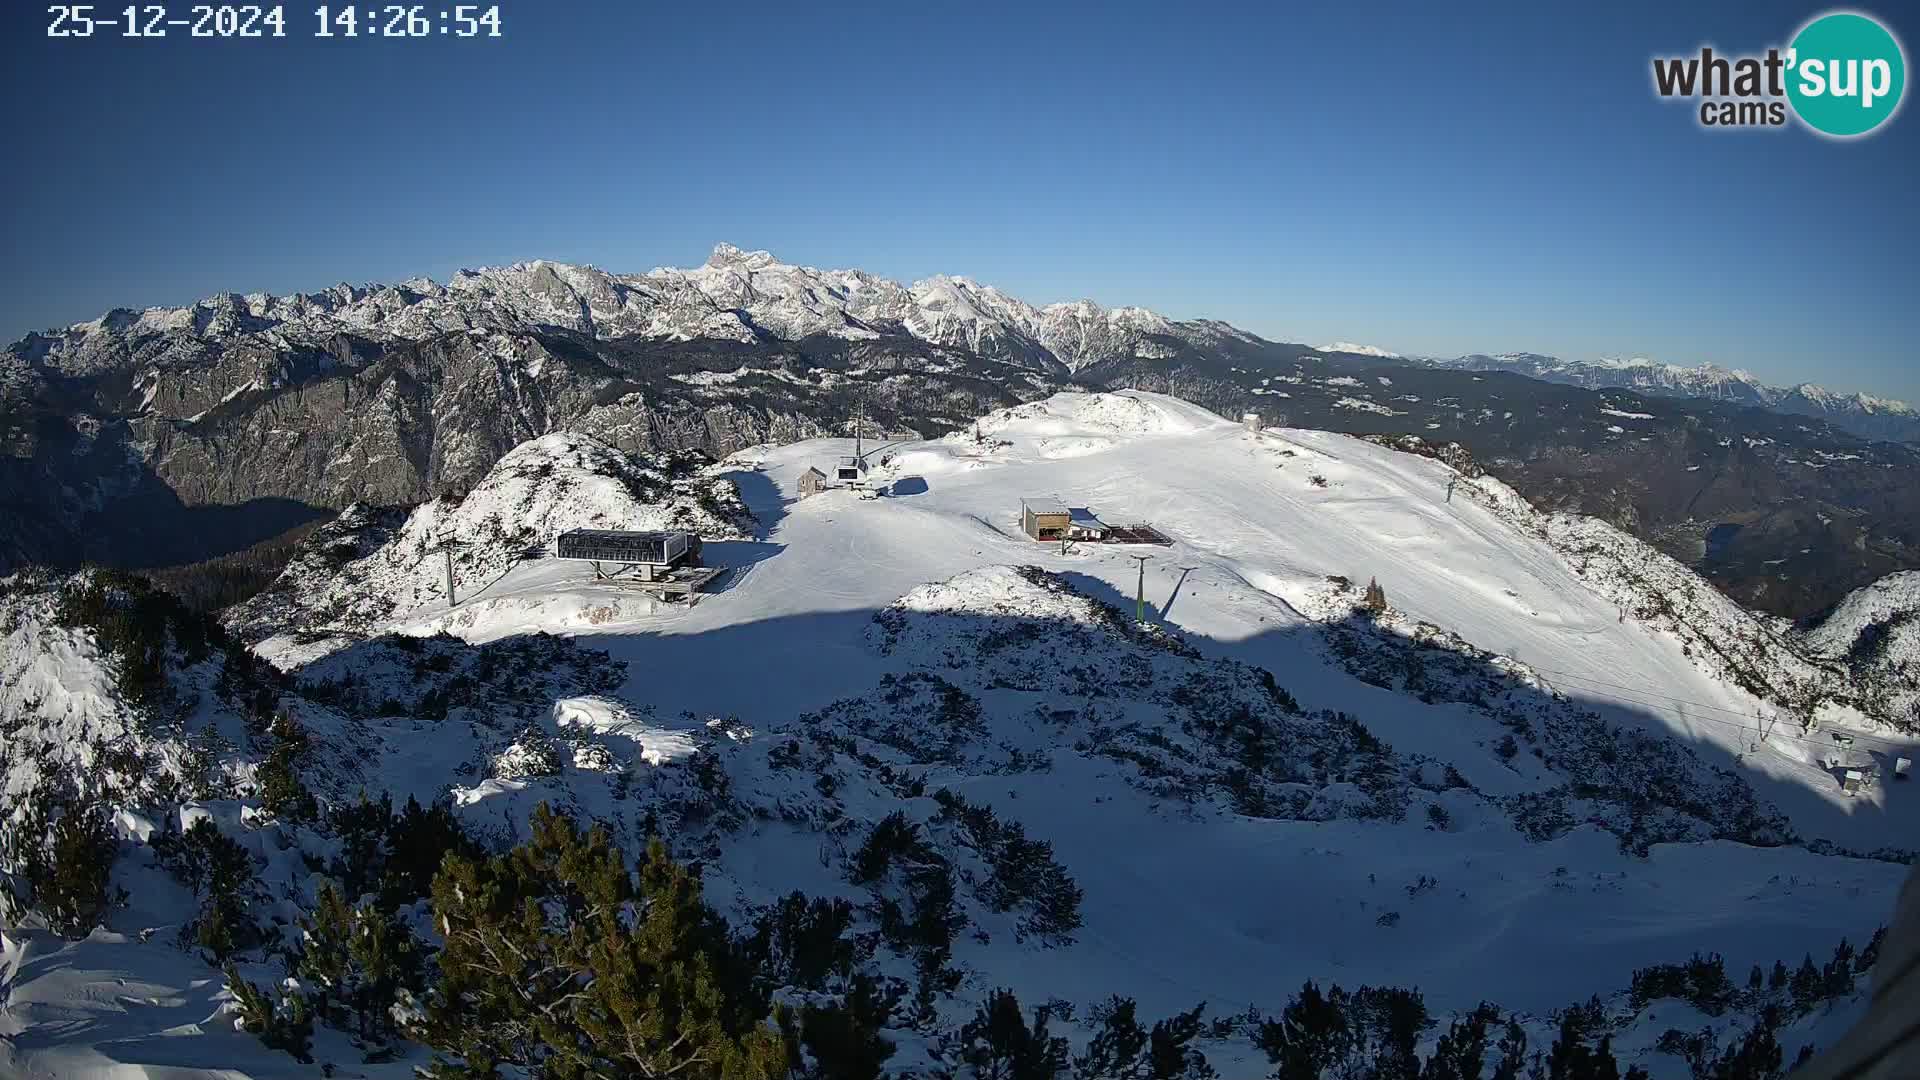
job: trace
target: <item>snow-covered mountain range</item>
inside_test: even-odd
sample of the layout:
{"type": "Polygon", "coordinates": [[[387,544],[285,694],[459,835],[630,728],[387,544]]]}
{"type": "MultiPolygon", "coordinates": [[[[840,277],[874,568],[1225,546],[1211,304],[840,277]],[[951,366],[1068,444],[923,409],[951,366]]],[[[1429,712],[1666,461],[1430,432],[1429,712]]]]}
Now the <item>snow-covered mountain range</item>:
{"type": "MultiPolygon", "coordinates": [[[[1253,335],[1215,320],[1176,320],[1140,307],[1106,308],[1090,300],[1037,306],[965,277],[937,275],[908,285],[855,269],[826,270],[781,262],[768,251],[746,251],[722,242],[702,266],[625,274],[543,260],[458,272],[445,285],[422,277],[391,285],[339,285],[313,294],[220,294],[183,308],[117,309],[94,320],[22,339],[0,379],[24,379],[23,360],[69,375],[83,375],[120,362],[143,341],[178,336],[201,339],[256,336],[272,344],[320,344],[341,333],[409,341],[460,331],[555,327],[606,339],[637,337],[666,340],[800,341],[817,334],[854,341],[902,331],[922,341],[1064,374],[1120,359],[1166,357],[1172,341],[1203,346],[1224,337],[1258,341],[1253,335]]],[[[1316,347],[1323,353],[1395,359],[1468,370],[1502,370],[1573,385],[1735,402],[1820,418],[1869,438],[1920,440],[1920,414],[1904,402],[1804,383],[1785,388],[1764,383],[1746,371],[1705,364],[1691,367],[1639,358],[1578,362],[1535,353],[1409,358],[1376,346],[1340,341],[1316,347]]]]}
{"type": "Polygon", "coordinates": [[[1422,357],[1417,362],[1458,369],[1507,371],[1550,381],[1592,388],[1621,387],[1654,396],[1691,397],[1759,406],[1786,414],[1814,417],[1867,438],[1907,442],[1920,441],[1920,412],[1906,402],[1859,393],[1839,393],[1809,382],[1786,387],[1768,384],[1743,369],[1731,369],[1708,363],[1686,366],[1640,358],[1610,358],[1595,362],[1578,362],[1530,352],[1494,355],[1476,354],[1452,358],[1422,357]]]}
{"type": "MultiPolygon", "coordinates": [[[[212,628],[113,574],[0,578],[1,881],[25,902],[0,914],[0,1071],[55,1076],[217,1068],[245,1078],[297,1074],[293,1056],[234,1026],[261,1026],[228,986],[275,987],[284,1023],[331,991],[311,920],[323,889],[398,840],[367,842],[363,796],[437,805],[473,842],[497,851],[524,839],[536,804],[601,822],[630,856],[652,835],[700,871],[704,898],[764,956],[765,1007],[846,1005],[858,971],[881,989],[885,1076],[976,1075],[980,1009],[1006,987],[1085,1063],[1120,994],[1149,1021],[1200,1008],[1181,1044],[1229,1078],[1270,1074],[1273,1024],[1303,984],[1418,988],[1430,1019],[1408,1035],[1419,1057],[1484,1001],[1536,1051],[1570,1038],[1668,1079],[1763,1028],[1786,1056],[1831,1041],[1864,1009],[1872,940],[1907,869],[1920,800],[1891,764],[1915,751],[1914,718],[1873,700],[1834,650],[1913,609],[1901,580],[1849,604],[1810,636],[1735,606],[1685,567],[1600,521],[1539,511],[1452,446],[1242,425],[1164,394],[1065,393],[991,412],[945,436],[869,443],[880,500],[837,489],[802,498],[800,476],[852,447],[837,437],[755,447],[716,463],[658,461],[575,432],[518,445],[459,496],[383,515],[357,510],[312,536],[274,589],[212,628]],[[544,553],[551,530],[576,525],[695,527],[723,577],[697,606],[660,603],[544,553]],[[104,926],[88,932],[30,902],[51,873],[20,846],[41,805],[95,808],[110,831],[104,926]],[[1019,499],[1050,494],[1117,524],[1148,520],[1175,541],[1167,548],[1037,544],[1019,532],[1019,499]],[[239,852],[218,893],[178,839],[201,820],[239,852]],[[421,556],[449,536],[464,539],[451,610],[421,556]],[[206,926],[236,889],[246,904],[220,944],[232,974],[209,965],[206,926]],[[823,942],[798,937],[814,904],[833,914],[823,942]],[[1880,781],[1848,795],[1847,768],[1880,781]],[[1142,581],[1150,625],[1132,618],[1142,581]]],[[[333,1075],[400,1079],[446,1050],[446,1033],[419,1019],[447,987],[427,976],[387,990],[393,1033],[321,1016],[303,1053],[333,1075]]],[[[431,899],[399,882],[355,897],[429,951],[449,932],[431,899]]],[[[1079,1077],[1150,1075],[1091,1063],[1079,1077]]]]}
{"type": "MultiPolygon", "coordinates": [[[[444,284],[423,280],[288,296],[226,295],[183,308],[124,312],[19,341],[0,356],[0,568],[30,564],[176,566],[241,552],[352,505],[412,505],[465,492],[511,449],[538,435],[576,431],[632,452],[704,451],[719,458],[745,446],[845,433],[861,411],[875,430],[929,434],[957,429],[982,413],[1068,389],[1144,389],[1168,392],[1229,416],[1248,410],[1300,426],[1456,441],[1536,504],[1602,516],[1699,569],[1740,602],[1789,617],[1812,616],[1884,573],[1920,567],[1920,452],[1904,444],[1870,443],[1840,428],[1858,410],[1809,391],[1779,399],[1773,412],[1696,396],[1649,402],[1640,391],[1584,390],[1539,379],[1496,379],[1464,367],[1427,365],[1347,341],[1316,347],[1264,340],[1226,324],[1082,302],[1036,306],[964,278],[937,277],[906,285],[857,270],[819,270],[722,245],[703,266],[625,275],[543,261],[460,273],[444,284]],[[1786,410],[1829,406],[1826,423],[1786,410]]],[[[1874,423],[1904,420],[1872,402],[1874,423]]]]}
{"type": "Polygon", "coordinates": [[[29,335],[16,350],[20,357],[64,374],[83,375],[116,362],[141,341],[168,335],[208,339],[251,335],[277,343],[320,343],[342,333],[411,341],[458,331],[554,327],[605,339],[636,337],[667,340],[800,341],[816,334],[858,341],[893,332],[1040,369],[1071,372],[1102,360],[1160,352],[1151,339],[1162,335],[1201,341],[1244,333],[1216,322],[1179,322],[1139,307],[1106,308],[1089,300],[1036,306],[964,277],[936,276],[906,285],[858,270],[825,270],[782,263],[769,253],[719,244],[705,264],[691,269],[659,268],[644,274],[614,274],[593,267],[541,261],[459,272],[445,285],[421,278],[394,285],[338,286],[321,292],[283,296],[260,294],[214,296],[184,308],[120,310],[54,333],[29,335]]]}
{"type": "Polygon", "coordinates": [[[1374,357],[1392,359],[1399,359],[1402,355],[1377,346],[1347,342],[1335,342],[1317,347],[1318,351],[1325,353],[1374,357]]]}

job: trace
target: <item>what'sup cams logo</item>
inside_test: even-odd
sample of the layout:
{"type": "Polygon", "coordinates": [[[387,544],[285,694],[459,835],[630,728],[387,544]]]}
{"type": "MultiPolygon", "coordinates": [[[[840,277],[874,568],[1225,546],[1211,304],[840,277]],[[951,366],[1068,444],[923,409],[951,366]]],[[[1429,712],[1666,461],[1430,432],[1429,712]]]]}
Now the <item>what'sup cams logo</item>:
{"type": "Polygon", "coordinates": [[[1793,115],[1818,134],[1845,139],[1868,134],[1883,126],[1899,109],[1905,88],[1906,60],[1901,44],[1884,24],[1864,14],[1842,11],[1819,15],[1800,29],[1784,51],[1776,47],[1759,56],[1723,56],[1704,46],[1697,55],[1652,59],[1654,89],[1662,99],[1698,99],[1698,124],[1711,128],[1783,127],[1793,115]]]}

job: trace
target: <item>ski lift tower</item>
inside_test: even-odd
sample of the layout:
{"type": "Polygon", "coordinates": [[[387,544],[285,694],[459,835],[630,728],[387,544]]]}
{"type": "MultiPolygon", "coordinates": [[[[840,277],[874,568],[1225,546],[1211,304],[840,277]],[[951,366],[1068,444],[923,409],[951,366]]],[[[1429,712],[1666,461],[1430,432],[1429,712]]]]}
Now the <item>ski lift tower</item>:
{"type": "Polygon", "coordinates": [[[1128,557],[1135,559],[1139,568],[1139,575],[1136,600],[1136,621],[1138,625],[1144,627],[1148,625],[1144,615],[1144,573],[1145,563],[1154,556],[1141,554],[1133,554],[1128,557]]]}
{"type": "Polygon", "coordinates": [[[864,453],[864,441],[865,397],[861,396],[858,405],[854,425],[856,446],[854,455],[838,459],[836,466],[836,480],[855,492],[860,499],[878,498],[879,491],[869,479],[868,468],[864,453]]]}
{"type": "Polygon", "coordinates": [[[442,555],[444,562],[445,593],[449,611],[455,606],[454,581],[452,563],[452,553],[472,546],[467,542],[456,539],[447,539],[428,549],[426,554],[431,555],[436,553],[442,555]]]}

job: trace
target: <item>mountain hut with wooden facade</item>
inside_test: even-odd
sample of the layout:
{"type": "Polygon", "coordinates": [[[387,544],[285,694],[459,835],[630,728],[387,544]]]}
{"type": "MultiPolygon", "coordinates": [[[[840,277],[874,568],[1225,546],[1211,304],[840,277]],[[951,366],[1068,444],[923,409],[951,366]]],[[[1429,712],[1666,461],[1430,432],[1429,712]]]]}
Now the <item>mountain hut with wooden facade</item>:
{"type": "Polygon", "coordinates": [[[1072,510],[1065,504],[1054,498],[1028,498],[1022,500],[1022,528],[1032,539],[1040,541],[1058,541],[1066,538],[1072,522],[1072,510]]]}

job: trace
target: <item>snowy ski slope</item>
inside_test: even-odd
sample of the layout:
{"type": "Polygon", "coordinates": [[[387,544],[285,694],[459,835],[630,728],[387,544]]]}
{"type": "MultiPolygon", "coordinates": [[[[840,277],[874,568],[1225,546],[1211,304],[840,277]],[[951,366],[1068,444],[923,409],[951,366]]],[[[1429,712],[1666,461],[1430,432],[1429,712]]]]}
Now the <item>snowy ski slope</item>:
{"type": "MultiPolygon", "coordinates": [[[[1719,841],[1657,845],[1641,859],[1597,826],[1529,842],[1492,801],[1559,782],[1525,760],[1507,767],[1489,749],[1501,729],[1463,705],[1426,701],[1358,680],[1330,656],[1322,629],[1353,604],[1328,578],[1381,582],[1397,627],[1427,621],[1525,666],[1515,670],[1624,724],[1679,737],[1710,763],[1736,769],[1806,837],[1866,851],[1920,837],[1920,796],[1895,783],[1847,799],[1823,763],[1831,737],[1778,726],[1756,750],[1755,698],[1711,674],[1675,635],[1631,617],[1572,567],[1540,517],[1496,481],[1461,478],[1437,461],[1332,434],[1284,429],[1257,434],[1163,395],[1059,395],[983,418],[976,431],[872,450],[888,498],[864,501],[840,490],[798,500],[799,474],[852,450],[851,441],[822,440],[737,454],[728,474],[761,524],[754,538],[707,542],[706,561],[733,569],[691,610],[592,580],[586,565],[546,559],[518,563],[453,608],[376,573],[340,589],[393,589],[382,597],[328,596],[342,611],[394,610],[390,621],[351,632],[451,633],[477,643],[552,631],[626,662],[626,682],[607,697],[560,696],[551,703],[555,729],[590,732],[656,790],[671,789],[690,757],[727,753],[711,730],[781,737],[803,712],[844,716],[891,674],[936,669],[966,686],[986,707],[985,745],[1050,761],[1043,770],[936,768],[940,782],[1044,839],[1083,890],[1082,924],[1065,943],[1021,943],[1002,921],[974,912],[991,936],[957,938],[954,961],[970,973],[942,1019],[957,1025],[988,988],[1010,986],[1028,1003],[1130,995],[1150,1017],[1208,1002],[1212,1016],[1280,1007],[1302,982],[1418,986],[1440,1016],[1487,1000],[1537,1016],[1590,995],[1618,993],[1636,968],[1718,951],[1733,974],[1863,939],[1884,920],[1907,869],[1894,863],[1719,841]],[[1038,565],[1083,594],[1130,612],[1139,572],[1132,555],[1144,553],[1148,613],[1201,654],[1262,667],[1306,709],[1347,711],[1397,751],[1454,765],[1472,788],[1419,796],[1451,812],[1451,822],[1258,819],[1160,796],[1110,758],[1067,751],[1025,690],[995,686],[927,655],[895,655],[875,644],[877,611],[952,611],[1060,619],[1078,609],[1001,568],[1038,565]],[[1149,521],[1176,541],[1171,548],[1038,544],[1019,533],[1019,498],[1053,496],[1115,524],[1149,521]]],[[[217,973],[167,943],[102,931],[76,945],[0,935],[0,1068],[34,1076],[266,1077],[309,1073],[230,1028],[217,973]]],[[[462,818],[483,828],[520,821],[535,800],[563,797],[583,813],[620,815],[595,765],[536,780],[502,769],[474,783],[454,775],[476,746],[454,726],[381,719],[367,728],[362,782],[429,797],[450,787],[462,818]]],[[[819,833],[773,813],[750,820],[702,860],[709,899],[736,920],[792,890],[861,902],[819,833]]],[[[1675,1001],[1615,1038],[1615,1052],[1670,1076],[1678,1061],[1650,1051],[1659,1031],[1709,1022],[1675,1001]]],[[[742,750],[726,767],[754,805],[808,806],[812,775],[752,771],[742,750]]],[[[335,636],[295,645],[294,624],[264,636],[258,651],[311,675],[328,673],[335,636]]],[[[1223,1040],[1205,1048],[1224,1078],[1263,1076],[1269,1067],[1248,1042],[1223,1040]]],[[[854,821],[874,821],[904,803],[884,789],[847,783],[836,796],[854,821]]],[[[1807,1020],[1782,1042],[1830,1044],[1855,1013],[1842,1009],[1807,1020]]],[[[1861,730],[1851,755],[1913,754],[1910,742],[1861,730]]],[[[334,1075],[407,1076],[419,1058],[349,1067],[334,1075]]],[[[127,918],[165,921],[163,878],[127,918]]],[[[334,1034],[321,1035],[329,1061],[357,1061],[334,1034]]],[[[899,1032],[907,1074],[926,1049],[899,1032]]],[[[488,502],[516,538],[513,506],[488,502]]]]}
{"type": "MultiPolygon", "coordinates": [[[[1256,436],[1202,408],[1158,394],[1061,395],[983,419],[979,433],[882,447],[869,456],[901,495],[864,502],[841,490],[797,501],[798,474],[853,449],[850,440],[819,440],[737,455],[736,484],[765,527],[758,542],[709,544],[708,562],[739,566],[725,590],[684,611],[590,582],[585,567],[551,560],[526,564],[453,612],[421,610],[401,623],[417,631],[444,629],[476,641],[542,629],[580,634],[632,663],[629,693],[661,709],[776,715],[863,691],[876,673],[862,637],[867,616],[917,585],[986,565],[1023,563],[1086,576],[1130,608],[1139,579],[1132,553],[1148,554],[1145,590],[1152,616],[1187,633],[1200,649],[1272,669],[1306,706],[1353,710],[1397,747],[1446,757],[1455,740],[1427,708],[1329,669],[1314,647],[1313,620],[1328,617],[1327,575],[1380,580],[1395,610],[1454,631],[1476,646],[1523,661],[1563,693],[1594,705],[1609,719],[1672,732],[1740,765],[1807,835],[1863,850],[1920,838],[1920,799],[1887,785],[1850,799],[1822,763],[1835,744],[1780,724],[1754,752],[1761,701],[1705,672],[1672,636],[1622,617],[1536,530],[1544,520],[1494,479],[1463,479],[1450,499],[1448,466],[1329,432],[1270,429],[1256,436]],[[1037,544],[1019,532],[1018,498],[1052,495],[1114,523],[1149,521],[1177,540],[1173,548],[1037,544]]],[[[1912,740],[1859,734],[1848,760],[1892,755],[1912,740]]]]}

